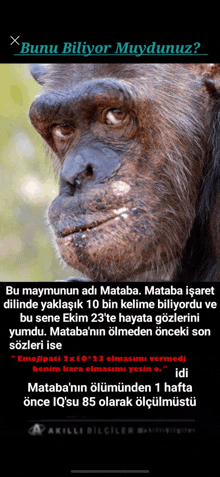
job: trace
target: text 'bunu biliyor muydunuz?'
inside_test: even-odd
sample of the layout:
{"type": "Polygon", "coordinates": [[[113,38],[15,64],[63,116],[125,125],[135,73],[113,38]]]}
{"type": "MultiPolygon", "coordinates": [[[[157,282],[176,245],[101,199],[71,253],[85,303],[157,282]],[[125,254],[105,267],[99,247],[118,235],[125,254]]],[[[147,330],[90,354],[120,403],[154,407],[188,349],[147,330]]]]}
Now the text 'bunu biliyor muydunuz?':
{"type": "Polygon", "coordinates": [[[197,54],[201,46],[200,42],[196,42],[192,44],[158,44],[154,41],[149,44],[132,44],[129,42],[122,43],[118,42],[114,44],[90,44],[85,41],[75,41],[72,43],[68,42],[64,42],[62,44],[31,44],[28,42],[21,42],[21,49],[19,55],[70,55],[87,57],[97,55],[106,56],[110,55],[123,56],[123,55],[130,56],[128,55],[139,57],[143,55],[171,55],[169,54],[192,55],[197,54]]]}

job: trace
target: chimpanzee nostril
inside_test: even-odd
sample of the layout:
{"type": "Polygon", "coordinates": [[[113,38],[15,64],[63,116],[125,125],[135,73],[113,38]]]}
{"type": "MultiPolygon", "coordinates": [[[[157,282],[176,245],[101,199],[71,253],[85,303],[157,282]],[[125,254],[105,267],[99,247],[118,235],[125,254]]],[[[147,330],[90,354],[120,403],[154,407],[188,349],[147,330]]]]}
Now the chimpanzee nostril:
{"type": "Polygon", "coordinates": [[[76,177],[73,183],[73,187],[74,185],[76,189],[81,189],[83,184],[84,179],[85,180],[90,180],[93,175],[93,169],[91,165],[89,164],[82,173],[80,173],[78,177],[76,177]]]}
{"type": "Polygon", "coordinates": [[[86,169],[87,175],[88,177],[93,175],[93,169],[92,165],[88,164],[86,169]]]}

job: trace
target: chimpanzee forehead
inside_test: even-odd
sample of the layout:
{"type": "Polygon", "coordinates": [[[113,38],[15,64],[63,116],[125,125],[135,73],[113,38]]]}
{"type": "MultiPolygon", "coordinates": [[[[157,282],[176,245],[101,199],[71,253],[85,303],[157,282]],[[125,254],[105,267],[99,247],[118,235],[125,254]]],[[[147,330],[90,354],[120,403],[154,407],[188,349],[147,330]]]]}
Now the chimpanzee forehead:
{"type": "Polygon", "coordinates": [[[112,78],[125,81],[140,90],[143,88],[151,95],[155,90],[172,91],[179,89],[180,85],[188,91],[198,87],[198,77],[188,64],[165,64],[161,63],[145,64],[118,64],[56,64],[48,65],[46,74],[43,72],[44,77],[42,82],[44,85],[43,92],[48,92],[57,89],[70,88],[87,81],[95,79],[112,78]]]}
{"type": "Polygon", "coordinates": [[[51,92],[54,90],[71,89],[78,85],[88,81],[106,78],[120,80],[135,91],[138,95],[164,104],[166,109],[166,101],[168,110],[173,107],[171,103],[179,101],[182,111],[182,97],[187,98],[188,104],[192,102],[196,98],[200,102],[201,77],[193,70],[192,65],[182,64],[163,64],[165,63],[141,64],[118,64],[109,63],[105,64],[58,64],[48,65],[46,73],[43,71],[43,78],[39,79],[39,73],[37,72],[39,83],[42,79],[43,89],[43,93],[51,92]]]}
{"type": "Polygon", "coordinates": [[[83,82],[92,79],[103,78],[103,77],[127,79],[137,78],[140,74],[141,69],[139,65],[132,64],[128,65],[124,64],[55,64],[49,66],[47,71],[45,84],[46,90],[66,88],[83,82]]]}
{"type": "Polygon", "coordinates": [[[46,90],[66,88],[93,79],[104,78],[104,77],[128,80],[132,82],[140,81],[141,77],[151,85],[166,82],[170,83],[171,77],[173,81],[186,78],[189,73],[183,64],[55,64],[49,66],[46,76],[45,86],[46,90]]]}

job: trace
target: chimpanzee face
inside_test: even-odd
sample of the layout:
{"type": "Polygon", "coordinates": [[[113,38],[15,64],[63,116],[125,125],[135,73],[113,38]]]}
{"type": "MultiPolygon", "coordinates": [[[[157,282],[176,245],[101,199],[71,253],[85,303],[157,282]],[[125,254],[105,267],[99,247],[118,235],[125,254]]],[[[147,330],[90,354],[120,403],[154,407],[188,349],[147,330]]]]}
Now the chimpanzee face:
{"type": "Polygon", "coordinates": [[[50,205],[49,218],[60,254],[65,262],[94,280],[170,280],[175,278],[193,229],[200,197],[200,189],[208,157],[207,147],[210,128],[212,104],[209,91],[199,70],[191,65],[164,64],[120,65],[85,65],[50,65],[48,69],[33,65],[32,73],[43,86],[43,92],[32,104],[30,110],[31,122],[55,153],[59,161],[59,194],[50,205]]]}

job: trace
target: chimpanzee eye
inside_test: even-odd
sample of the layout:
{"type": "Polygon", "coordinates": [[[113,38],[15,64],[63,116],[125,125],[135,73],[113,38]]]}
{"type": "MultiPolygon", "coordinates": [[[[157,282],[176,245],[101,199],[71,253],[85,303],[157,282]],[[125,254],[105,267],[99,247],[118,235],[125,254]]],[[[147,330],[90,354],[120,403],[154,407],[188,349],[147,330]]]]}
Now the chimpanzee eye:
{"type": "Polygon", "coordinates": [[[110,125],[115,125],[119,124],[124,120],[126,116],[126,112],[124,110],[118,109],[112,109],[108,111],[105,118],[106,123],[110,125]]]}
{"type": "Polygon", "coordinates": [[[53,135],[60,139],[66,139],[72,135],[73,133],[73,129],[71,125],[67,124],[61,124],[53,127],[52,131],[53,135]]]}

